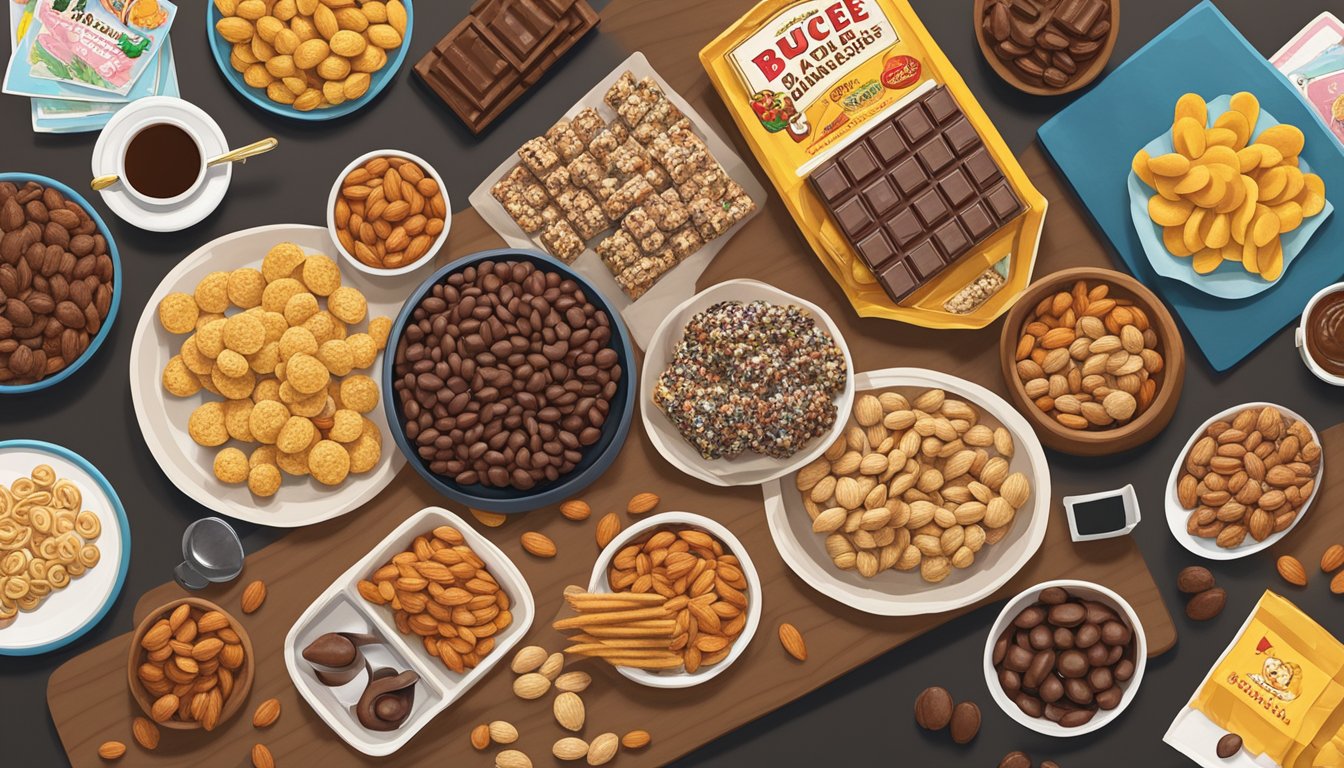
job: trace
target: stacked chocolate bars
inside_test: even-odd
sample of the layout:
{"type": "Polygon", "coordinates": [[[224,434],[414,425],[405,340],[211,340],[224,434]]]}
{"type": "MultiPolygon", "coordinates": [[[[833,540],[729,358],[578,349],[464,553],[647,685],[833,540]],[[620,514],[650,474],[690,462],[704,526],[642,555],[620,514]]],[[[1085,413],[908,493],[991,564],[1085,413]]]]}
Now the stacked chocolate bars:
{"type": "Polygon", "coordinates": [[[598,23],[599,17],[585,0],[479,0],[464,19],[417,63],[415,71],[459,116],[474,133],[479,133],[543,76],[548,69],[598,23]]]}
{"type": "Polygon", "coordinates": [[[879,123],[810,174],[811,183],[858,256],[870,268],[892,300],[898,303],[918,290],[959,259],[971,253],[1025,209],[986,146],[946,87],[937,86],[879,123]]]}
{"type": "Polygon", "coordinates": [[[605,94],[604,102],[616,116],[609,124],[595,108],[585,108],[570,119],[561,119],[542,136],[526,142],[517,153],[521,162],[490,190],[522,230],[537,240],[551,254],[568,263],[584,252],[587,243],[605,234],[594,248],[622,288],[632,299],[643,295],[659,278],[706,243],[721,235],[756,208],[754,202],[727,174],[692,128],[690,123],[651,78],[637,79],[627,70],[605,94]]]}

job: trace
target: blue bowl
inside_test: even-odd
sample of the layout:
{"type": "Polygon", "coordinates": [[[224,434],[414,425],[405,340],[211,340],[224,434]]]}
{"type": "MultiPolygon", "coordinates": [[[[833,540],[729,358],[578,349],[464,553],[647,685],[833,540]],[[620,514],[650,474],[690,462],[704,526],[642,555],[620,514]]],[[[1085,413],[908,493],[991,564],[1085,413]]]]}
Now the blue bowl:
{"type": "Polygon", "coordinates": [[[207,35],[214,58],[225,79],[237,91],[260,108],[278,115],[306,121],[320,121],[331,120],[351,114],[361,109],[373,100],[392,80],[400,69],[406,57],[414,26],[414,13],[412,0],[402,0],[407,12],[407,27],[401,46],[389,56],[388,62],[378,72],[372,73],[369,89],[363,96],[334,106],[304,112],[287,105],[272,101],[265,95],[265,90],[250,86],[243,79],[243,75],[230,65],[232,45],[216,32],[215,25],[221,19],[221,14],[213,2],[208,3],[207,24],[207,35]]]}
{"type": "Polygon", "coordinates": [[[637,377],[631,340],[619,314],[592,283],[560,261],[537,251],[521,249],[496,249],[477,253],[454,262],[438,270],[421,284],[408,298],[392,327],[382,373],[383,403],[395,442],[408,461],[430,485],[446,497],[473,508],[507,514],[520,513],[555,504],[574,496],[601,476],[614,461],[627,437],[633,414],[635,381],[637,377]],[[432,473],[408,441],[401,427],[404,423],[393,385],[394,352],[413,310],[438,282],[468,266],[487,260],[525,260],[548,272],[556,272],[580,285],[589,301],[607,314],[611,321],[622,377],[599,441],[585,449],[582,461],[568,474],[552,482],[540,484],[526,491],[509,488],[495,488],[480,484],[460,485],[449,478],[432,473]]]}
{"type": "Polygon", "coordinates": [[[0,395],[25,393],[42,390],[60,383],[82,367],[96,352],[108,335],[118,312],[122,291],[123,274],[117,248],[111,233],[103,219],[84,197],[68,186],[51,178],[37,174],[18,172],[0,173],[0,182],[8,181],[20,186],[32,181],[56,189],[65,195],[67,199],[78,203],[91,217],[106,240],[108,253],[113,263],[113,294],[108,314],[84,353],[74,362],[61,371],[34,383],[21,385],[0,385],[0,395]]]}

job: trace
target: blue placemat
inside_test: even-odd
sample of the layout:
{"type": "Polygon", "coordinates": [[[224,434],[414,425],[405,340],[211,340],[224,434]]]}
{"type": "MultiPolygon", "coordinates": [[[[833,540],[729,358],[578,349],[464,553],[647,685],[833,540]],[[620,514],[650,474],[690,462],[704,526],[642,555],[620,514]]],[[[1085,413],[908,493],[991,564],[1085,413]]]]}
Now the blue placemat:
{"type": "Polygon", "coordinates": [[[1215,370],[1229,370],[1296,317],[1314,293],[1344,274],[1344,259],[1340,255],[1344,226],[1337,215],[1330,216],[1276,286],[1254,297],[1236,301],[1214,298],[1179,282],[1158,276],[1147,261],[1130,216],[1126,181],[1134,153],[1162,131],[1170,129],[1175,102],[1185,92],[1195,92],[1206,98],[1250,90],[1279,121],[1297,125],[1307,135],[1303,157],[1325,181],[1327,198],[1337,207],[1344,203],[1344,156],[1324,125],[1279,72],[1206,0],[1141,49],[1090,91],[1045,124],[1038,132],[1040,141],[1134,275],[1164,297],[1215,370]]]}

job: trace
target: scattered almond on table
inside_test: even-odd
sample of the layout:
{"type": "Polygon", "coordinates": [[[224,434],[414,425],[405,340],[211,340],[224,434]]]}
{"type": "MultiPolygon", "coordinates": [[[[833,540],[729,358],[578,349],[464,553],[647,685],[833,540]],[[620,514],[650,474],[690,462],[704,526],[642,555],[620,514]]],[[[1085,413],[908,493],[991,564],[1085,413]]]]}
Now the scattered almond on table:
{"type": "Polygon", "coordinates": [[[99,757],[105,760],[111,761],[120,759],[126,752],[126,745],[118,741],[108,741],[99,746],[98,753],[99,757]]]}
{"type": "Polygon", "coordinates": [[[265,583],[260,580],[255,580],[247,585],[243,593],[241,600],[241,608],[244,614],[251,614],[258,610],[265,601],[267,594],[267,589],[265,583]]]}
{"type": "Polygon", "coordinates": [[[555,688],[559,690],[576,693],[580,693],[587,689],[591,682],[591,677],[588,673],[581,671],[572,671],[559,675],[554,682],[555,688]]]}
{"type": "Polygon", "coordinates": [[[539,646],[532,645],[524,647],[517,651],[511,663],[511,670],[516,674],[520,675],[535,671],[544,663],[548,655],[545,649],[539,646]]]}
{"type": "Polygon", "coordinates": [[[599,549],[605,548],[619,533],[621,529],[621,523],[619,517],[614,511],[603,516],[599,521],[596,530],[596,539],[599,549]]]}
{"type": "Polygon", "coordinates": [[[277,722],[281,712],[281,706],[279,700],[275,698],[271,698],[261,703],[257,708],[254,714],[253,721],[253,726],[260,729],[269,727],[277,722]]]}
{"type": "Polygon", "coordinates": [[[251,754],[251,760],[254,768],[275,768],[276,764],[273,756],[269,748],[262,744],[255,744],[252,749],[251,754]]]}
{"type": "Polygon", "coordinates": [[[145,717],[137,717],[133,720],[132,729],[134,739],[144,750],[153,751],[158,747],[161,734],[157,725],[145,717]]]}
{"type": "Polygon", "coordinates": [[[660,503],[660,498],[656,494],[649,492],[644,492],[636,495],[628,502],[627,509],[628,514],[633,515],[645,514],[653,510],[660,503]]]}
{"type": "Polygon", "coordinates": [[[641,749],[648,746],[651,742],[651,736],[647,731],[638,729],[627,732],[621,739],[621,745],[627,749],[634,750],[641,749]]]}
{"type": "Polygon", "coordinates": [[[780,624],[778,632],[781,643],[788,654],[799,661],[807,661],[807,651],[804,639],[799,630],[792,624],[786,622],[780,624]]]}
{"type": "Polygon", "coordinates": [[[595,737],[588,748],[587,761],[589,765],[596,766],[605,764],[614,758],[620,745],[619,738],[615,733],[607,732],[595,737]]]}
{"type": "Polygon", "coordinates": [[[1333,576],[1330,583],[1330,589],[1333,594],[1344,594],[1344,571],[1341,571],[1333,576]]]}
{"type": "Polygon", "coordinates": [[[581,738],[575,737],[564,737],[555,742],[552,749],[553,755],[558,759],[564,761],[575,761],[585,758],[589,750],[589,744],[581,738]]]}
{"type": "Polygon", "coordinates": [[[545,677],[548,681],[554,682],[563,670],[564,662],[564,654],[560,652],[556,652],[549,655],[539,668],[538,673],[545,677]]]}
{"type": "Polygon", "coordinates": [[[488,728],[489,739],[495,743],[502,744],[510,744],[516,741],[519,737],[519,733],[516,727],[507,721],[500,720],[496,720],[489,723],[488,728]]]}
{"type": "Polygon", "coordinates": [[[587,519],[591,514],[591,507],[585,502],[578,499],[572,499],[561,503],[559,507],[562,516],[573,521],[582,521],[587,519]]]}
{"type": "Polygon", "coordinates": [[[490,727],[486,724],[482,723],[474,727],[470,733],[470,740],[472,747],[479,751],[482,751],[488,748],[491,742],[490,727]]]}
{"type": "Polygon", "coordinates": [[[582,730],[586,716],[585,706],[582,700],[575,692],[562,692],[555,699],[553,703],[553,713],[556,720],[559,725],[569,731],[577,732],[582,730]]]}
{"type": "Polygon", "coordinates": [[[558,550],[555,544],[549,537],[537,532],[529,531],[521,535],[521,544],[524,550],[535,557],[544,558],[552,558],[556,556],[558,550]]]}
{"type": "Polygon", "coordinates": [[[546,694],[552,686],[551,681],[539,673],[530,672],[520,676],[514,681],[513,688],[515,694],[520,698],[528,700],[535,700],[546,694]]]}
{"type": "Polygon", "coordinates": [[[1330,573],[1344,567],[1344,545],[1334,544],[1327,548],[1322,556],[1320,567],[1323,572],[1330,573]]]}
{"type": "Polygon", "coordinates": [[[1287,582],[1296,586],[1307,586],[1307,577],[1304,566],[1296,557],[1285,555],[1277,559],[1276,568],[1280,576],[1287,582]]]}
{"type": "Polygon", "coordinates": [[[503,525],[508,520],[506,515],[469,508],[470,512],[476,520],[487,527],[495,528],[503,525]]]}
{"type": "Polygon", "coordinates": [[[495,762],[496,768],[532,768],[532,762],[526,754],[518,750],[510,749],[502,751],[496,755],[495,762]]]}

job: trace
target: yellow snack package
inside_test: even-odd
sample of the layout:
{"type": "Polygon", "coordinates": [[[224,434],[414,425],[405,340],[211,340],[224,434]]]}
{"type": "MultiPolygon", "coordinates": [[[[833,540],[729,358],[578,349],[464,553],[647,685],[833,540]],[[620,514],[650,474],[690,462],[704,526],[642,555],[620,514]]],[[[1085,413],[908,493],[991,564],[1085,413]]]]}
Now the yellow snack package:
{"type": "Polygon", "coordinates": [[[1188,705],[1177,716],[1163,739],[1202,766],[1277,765],[1286,768],[1344,768],[1344,645],[1287,599],[1267,590],[1238,634],[1213,667],[1188,705]],[[1229,733],[1241,737],[1241,750],[1225,758],[1217,756],[1218,741],[1229,733]]]}
{"type": "Polygon", "coordinates": [[[1008,309],[1030,281],[1047,203],[1027,177],[972,94],[905,0],[764,0],[699,52],[703,66],[746,140],[810,244],[861,316],[877,316],[934,328],[981,328],[1008,309]]]}

